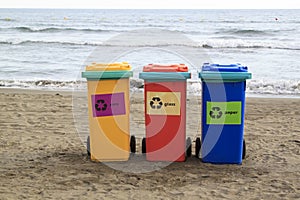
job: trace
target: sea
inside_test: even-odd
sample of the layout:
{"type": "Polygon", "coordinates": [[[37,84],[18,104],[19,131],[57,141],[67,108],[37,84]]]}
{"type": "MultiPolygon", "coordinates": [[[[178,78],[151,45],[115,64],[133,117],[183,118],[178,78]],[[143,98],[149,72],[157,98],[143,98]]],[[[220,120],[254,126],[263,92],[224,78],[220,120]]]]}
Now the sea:
{"type": "Polygon", "coordinates": [[[0,9],[0,87],[12,88],[58,90],[85,90],[86,84],[80,75],[86,65],[92,62],[124,61],[129,62],[134,70],[134,76],[131,81],[131,91],[141,91],[143,81],[139,79],[138,74],[145,65],[152,63],[184,63],[188,65],[192,74],[192,79],[188,81],[188,94],[201,95],[201,85],[197,75],[201,70],[203,63],[231,64],[238,63],[247,66],[252,75],[252,79],[247,81],[247,95],[264,97],[270,95],[277,97],[300,97],[300,10],[143,10],[55,9],[0,9]],[[109,60],[105,59],[114,53],[114,59],[109,60]]]}

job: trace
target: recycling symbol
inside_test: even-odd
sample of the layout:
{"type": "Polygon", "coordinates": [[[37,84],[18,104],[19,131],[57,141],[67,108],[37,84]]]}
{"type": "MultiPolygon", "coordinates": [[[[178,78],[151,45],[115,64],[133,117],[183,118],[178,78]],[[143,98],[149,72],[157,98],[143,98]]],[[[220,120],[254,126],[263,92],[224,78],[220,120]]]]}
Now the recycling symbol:
{"type": "Polygon", "coordinates": [[[95,104],[95,109],[98,111],[105,111],[107,109],[107,105],[104,100],[100,99],[96,101],[98,102],[95,104]]]}
{"type": "Polygon", "coordinates": [[[217,118],[217,119],[221,118],[222,114],[223,114],[220,108],[221,107],[212,107],[211,111],[209,113],[210,117],[214,119],[217,118]]]}
{"type": "Polygon", "coordinates": [[[150,100],[150,105],[152,109],[160,109],[161,108],[163,104],[160,98],[158,97],[153,97],[151,101],[150,100]]]}

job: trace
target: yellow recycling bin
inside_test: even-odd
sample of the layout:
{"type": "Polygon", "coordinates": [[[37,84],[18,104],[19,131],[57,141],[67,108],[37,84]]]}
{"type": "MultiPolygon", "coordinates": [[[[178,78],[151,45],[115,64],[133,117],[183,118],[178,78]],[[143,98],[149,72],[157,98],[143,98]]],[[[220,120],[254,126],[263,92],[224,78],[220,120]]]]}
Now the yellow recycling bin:
{"type": "Polygon", "coordinates": [[[82,73],[82,77],[87,78],[88,92],[88,102],[89,118],[90,136],[88,139],[88,152],[90,150],[91,160],[96,161],[125,161],[129,159],[130,151],[129,115],[129,77],[132,77],[131,66],[125,62],[119,63],[101,64],[93,63],[85,68],[87,69],[82,73]]]}

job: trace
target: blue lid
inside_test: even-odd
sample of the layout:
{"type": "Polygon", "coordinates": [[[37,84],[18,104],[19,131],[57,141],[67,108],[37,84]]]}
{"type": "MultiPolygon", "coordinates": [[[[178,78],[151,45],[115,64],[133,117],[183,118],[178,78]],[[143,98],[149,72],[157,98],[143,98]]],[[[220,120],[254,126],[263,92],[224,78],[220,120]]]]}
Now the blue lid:
{"type": "Polygon", "coordinates": [[[191,78],[191,73],[187,72],[142,72],[139,74],[139,78],[149,81],[176,81],[185,80],[191,78]]]}
{"type": "Polygon", "coordinates": [[[228,72],[248,72],[248,70],[247,66],[242,66],[242,65],[238,63],[236,64],[222,65],[218,64],[214,64],[204,63],[202,67],[202,71],[211,71],[228,72]]]}
{"type": "Polygon", "coordinates": [[[199,78],[206,82],[231,82],[244,81],[247,79],[251,79],[252,75],[251,73],[248,73],[248,68],[245,66],[240,65],[242,64],[234,64],[226,65],[214,64],[204,63],[203,67],[202,65],[202,70],[199,74],[199,78]]]}

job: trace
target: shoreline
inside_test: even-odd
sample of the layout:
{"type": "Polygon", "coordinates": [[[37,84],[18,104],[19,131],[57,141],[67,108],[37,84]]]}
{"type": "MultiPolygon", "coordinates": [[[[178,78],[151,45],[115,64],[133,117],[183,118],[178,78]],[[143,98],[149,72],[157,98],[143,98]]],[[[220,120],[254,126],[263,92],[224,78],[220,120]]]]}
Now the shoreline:
{"type": "MultiPolygon", "coordinates": [[[[64,89],[60,89],[40,88],[22,88],[4,87],[0,87],[0,92],[3,91],[4,91],[8,93],[12,93],[16,92],[21,93],[32,93],[39,94],[43,93],[47,94],[60,93],[68,95],[72,95],[74,93],[86,93],[87,95],[87,91],[85,90],[64,89]]],[[[289,95],[285,94],[283,95],[277,94],[279,95],[273,94],[257,94],[247,93],[246,91],[246,99],[257,99],[255,98],[261,99],[259,98],[266,99],[300,99],[300,95],[289,95]]],[[[188,97],[193,97],[197,98],[202,96],[200,95],[195,95],[187,94],[188,97]]],[[[144,92],[139,91],[137,92],[130,92],[130,94],[141,94],[144,92]]]]}

